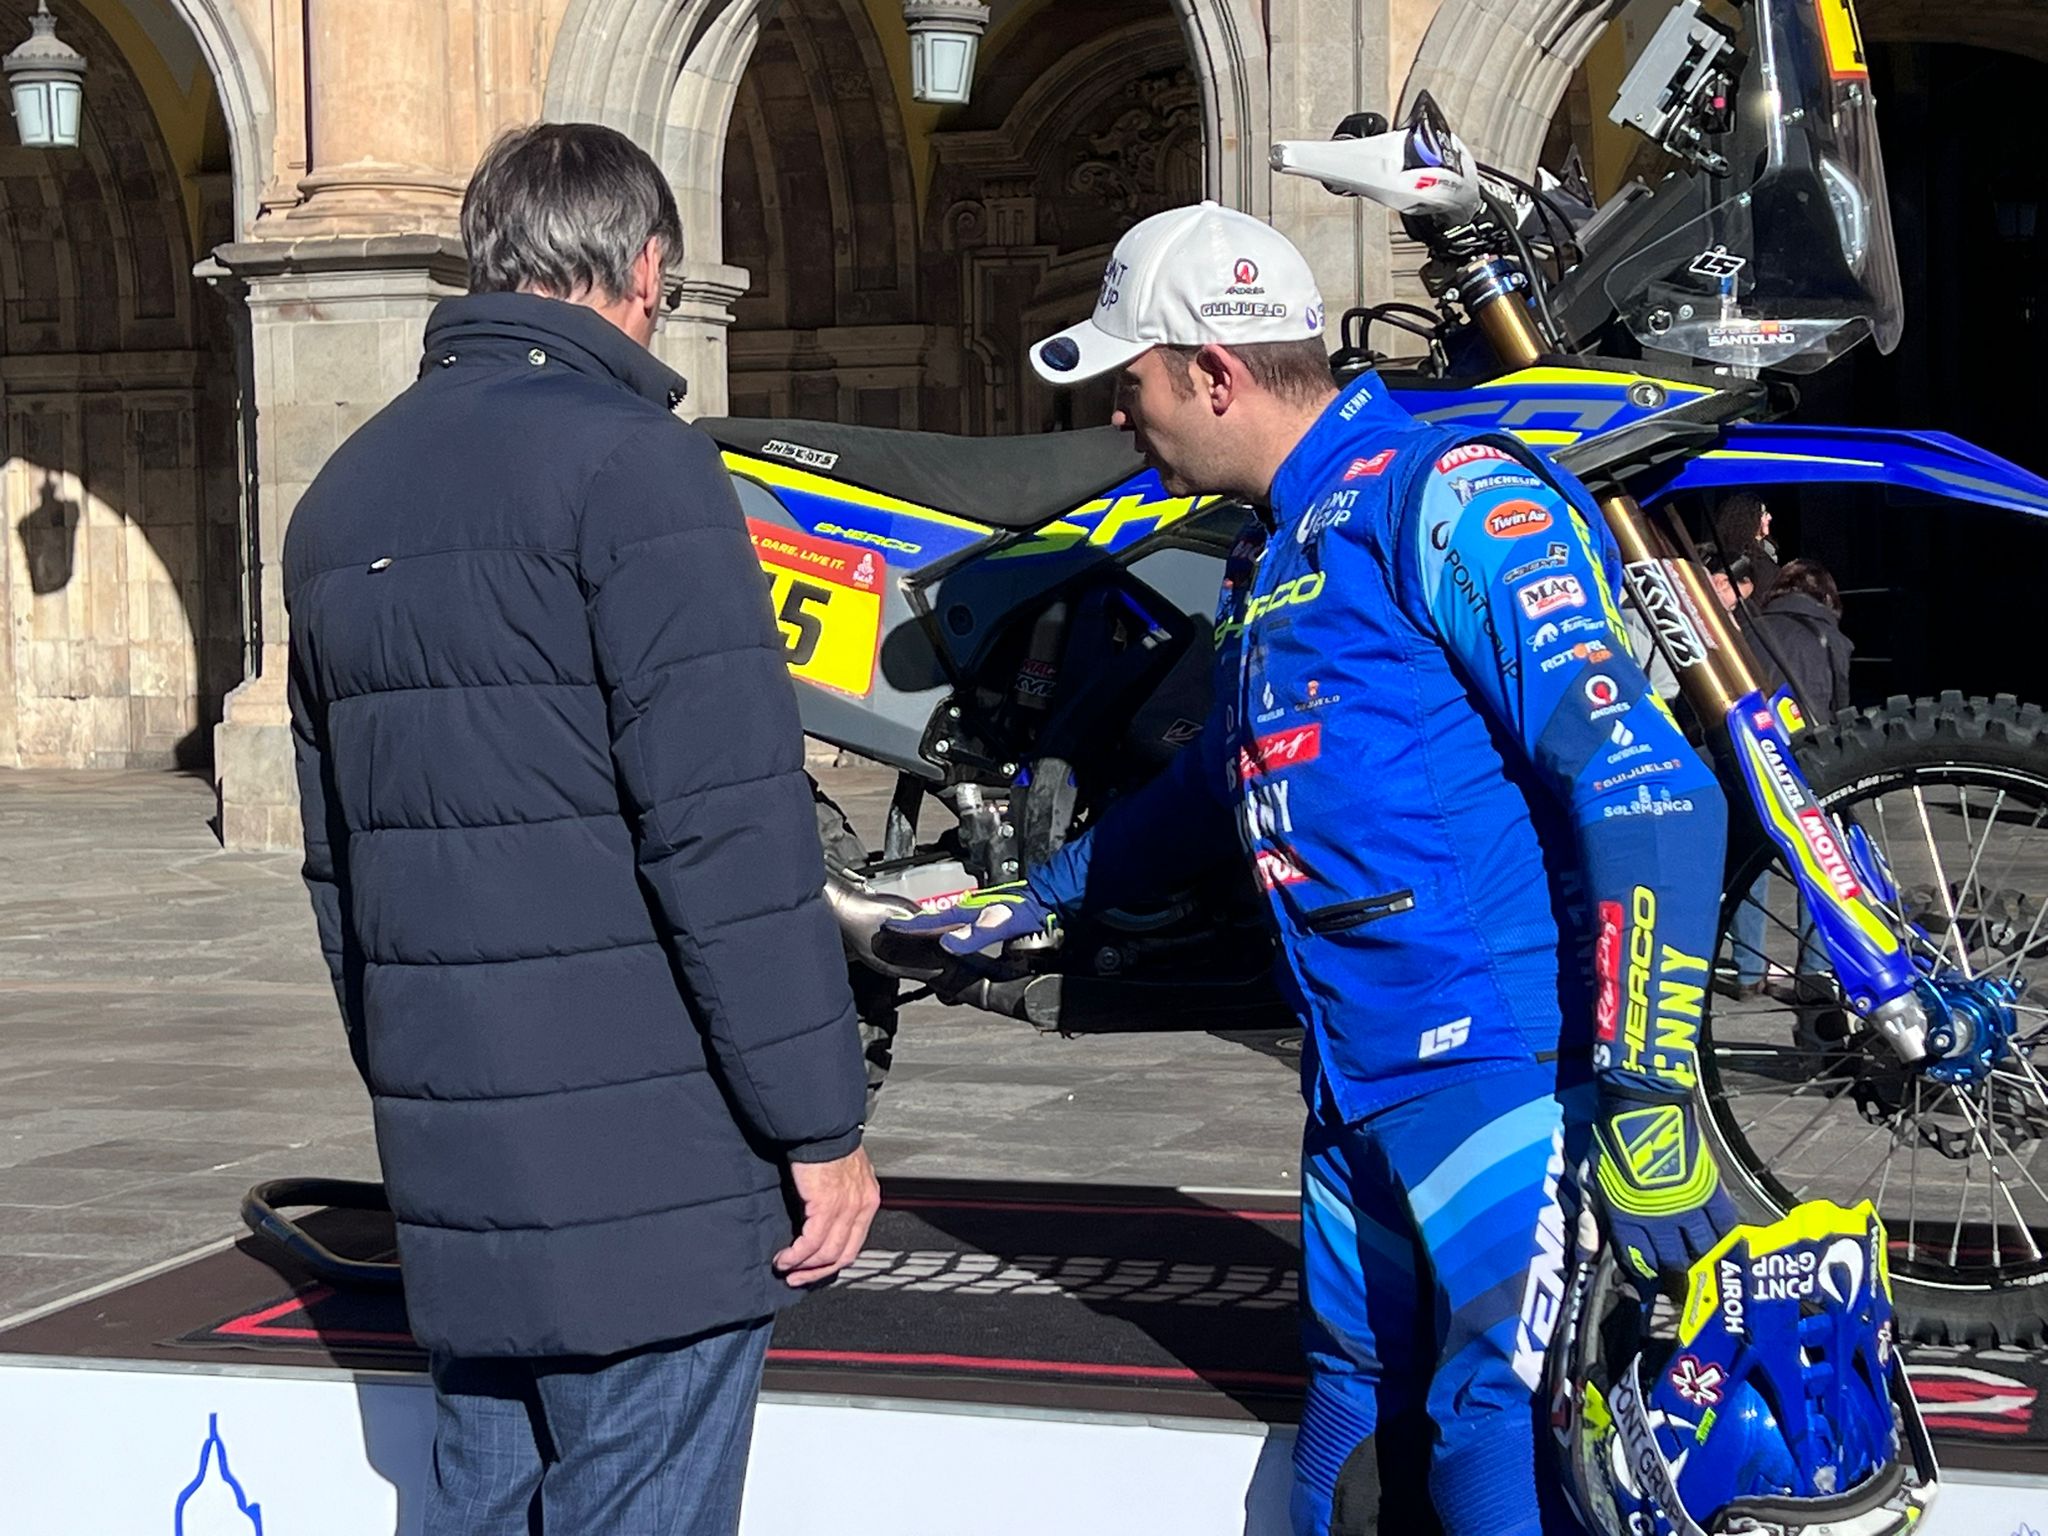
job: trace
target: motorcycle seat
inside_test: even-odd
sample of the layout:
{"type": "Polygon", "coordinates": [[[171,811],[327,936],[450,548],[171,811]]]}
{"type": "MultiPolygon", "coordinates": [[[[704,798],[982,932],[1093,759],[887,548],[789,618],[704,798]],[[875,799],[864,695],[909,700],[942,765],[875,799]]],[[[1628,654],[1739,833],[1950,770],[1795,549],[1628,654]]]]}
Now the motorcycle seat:
{"type": "Polygon", "coordinates": [[[797,420],[725,417],[696,421],[722,448],[795,468],[997,529],[1020,530],[1037,528],[1142,472],[1145,466],[1128,433],[1110,427],[1027,436],[985,438],[797,420]]]}

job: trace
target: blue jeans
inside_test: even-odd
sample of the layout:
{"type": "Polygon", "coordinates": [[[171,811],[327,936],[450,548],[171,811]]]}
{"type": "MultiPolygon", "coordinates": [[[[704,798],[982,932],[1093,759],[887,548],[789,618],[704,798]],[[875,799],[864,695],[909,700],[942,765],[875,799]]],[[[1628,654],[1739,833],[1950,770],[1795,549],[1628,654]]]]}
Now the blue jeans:
{"type": "Polygon", "coordinates": [[[431,1362],[437,1407],[432,1480],[425,1505],[424,1536],[730,1536],[738,1527],[743,1483],[770,1323],[764,1321],[613,1357],[458,1358],[437,1355],[431,1362]]]}

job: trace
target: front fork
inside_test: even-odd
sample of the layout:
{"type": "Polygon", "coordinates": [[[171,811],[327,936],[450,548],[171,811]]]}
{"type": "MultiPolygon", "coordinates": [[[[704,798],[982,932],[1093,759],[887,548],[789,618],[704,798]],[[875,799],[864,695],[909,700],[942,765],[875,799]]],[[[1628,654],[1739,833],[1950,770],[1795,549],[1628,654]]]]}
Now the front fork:
{"type": "Polygon", "coordinates": [[[1630,592],[1687,699],[1702,721],[1726,727],[1731,752],[1767,837],[1780,849],[1845,996],[1906,1064],[1929,1058],[1929,1003],[1942,1011],[1937,979],[1924,974],[1873,897],[1881,898],[1890,881],[1866,843],[1848,840],[1811,791],[1793,754],[1790,735],[1802,725],[1795,702],[1784,692],[1767,704],[1754,658],[1693,559],[1685,558],[1631,497],[1615,495],[1600,504],[1623,555],[1630,592]]]}

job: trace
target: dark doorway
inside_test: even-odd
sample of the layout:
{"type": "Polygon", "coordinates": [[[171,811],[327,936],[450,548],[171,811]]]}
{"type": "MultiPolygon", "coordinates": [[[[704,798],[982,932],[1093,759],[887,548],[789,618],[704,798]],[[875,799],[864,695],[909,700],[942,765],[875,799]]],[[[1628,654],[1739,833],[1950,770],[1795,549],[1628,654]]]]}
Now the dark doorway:
{"type": "MultiPolygon", "coordinates": [[[[1795,420],[1944,430],[2048,476],[2048,313],[2047,159],[2038,154],[2039,112],[2048,95],[2048,65],[1965,45],[1876,45],[1872,65],[1907,312],[1903,340],[1889,357],[1865,346],[1801,385],[1804,402],[1795,420]]],[[[1854,684],[1858,703],[1949,688],[2048,701],[2048,649],[2015,639],[2041,610],[2043,577],[2048,574],[2048,521],[1896,493],[1810,491],[1771,499],[1782,549],[1827,562],[1845,591],[1845,626],[1859,650],[1854,684]]]]}

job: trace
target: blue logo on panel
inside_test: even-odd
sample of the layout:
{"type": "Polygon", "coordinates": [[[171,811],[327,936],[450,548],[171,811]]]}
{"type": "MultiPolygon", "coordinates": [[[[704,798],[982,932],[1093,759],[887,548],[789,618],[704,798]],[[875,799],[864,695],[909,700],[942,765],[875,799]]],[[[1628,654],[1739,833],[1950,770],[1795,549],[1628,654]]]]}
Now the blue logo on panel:
{"type": "Polygon", "coordinates": [[[262,1536],[261,1506],[251,1501],[229,1467],[227,1449],[218,1429],[218,1414],[209,1415],[208,1435],[202,1446],[197,1473],[177,1498],[174,1514],[173,1536],[262,1536]]]}

